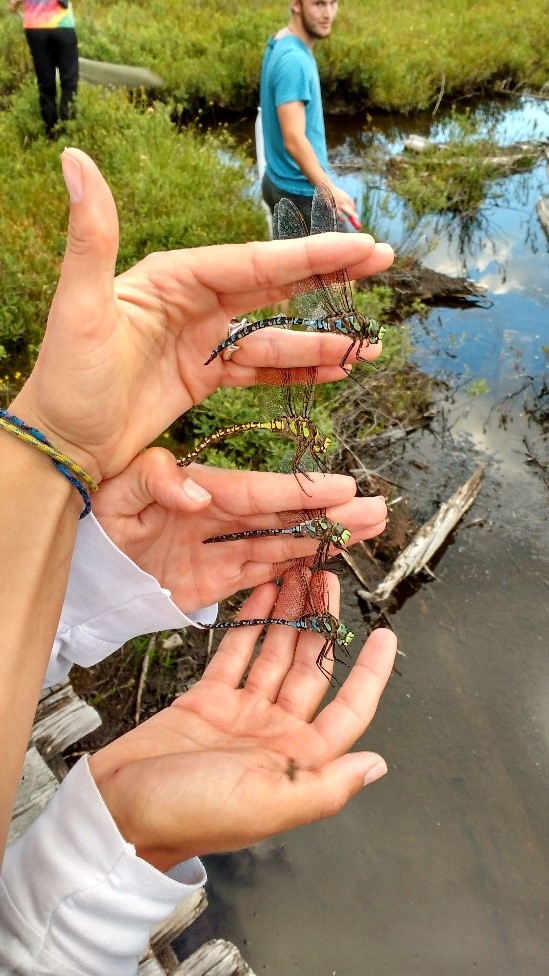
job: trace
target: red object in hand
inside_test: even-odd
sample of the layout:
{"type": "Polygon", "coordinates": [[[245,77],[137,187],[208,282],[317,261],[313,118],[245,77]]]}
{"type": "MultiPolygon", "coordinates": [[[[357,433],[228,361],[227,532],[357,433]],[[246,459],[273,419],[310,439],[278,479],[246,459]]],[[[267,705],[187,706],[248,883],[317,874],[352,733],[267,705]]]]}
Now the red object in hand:
{"type": "Polygon", "coordinates": [[[362,225],[359,219],[352,214],[347,214],[345,215],[355,230],[361,230],[362,225]]]}

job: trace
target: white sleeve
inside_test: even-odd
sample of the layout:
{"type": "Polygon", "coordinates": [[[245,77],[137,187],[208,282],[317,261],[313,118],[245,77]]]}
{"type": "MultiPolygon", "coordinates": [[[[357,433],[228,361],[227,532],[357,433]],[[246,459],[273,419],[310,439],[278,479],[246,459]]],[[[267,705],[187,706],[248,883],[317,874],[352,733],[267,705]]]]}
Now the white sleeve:
{"type": "Polygon", "coordinates": [[[143,571],[115,546],[92,514],[80,521],[72,559],[67,590],[59,624],[44,683],[47,687],[65,678],[74,662],[87,668],[108,656],[130,639],[138,635],[164,630],[179,629],[199,622],[209,624],[215,621],[218,607],[214,605],[187,616],[173,603],[169,590],[162,588],[156,579],[143,571]]]}
{"type": "Polygon", "coordinates": [[[125,842],[102,799],[83,757],[62,783],[49,805],[23,836],[7,849],[0,881],[0,972],[12,976],[135,976],[139,960],[148,946],[151,930],[171,913],[179,902],[205,884],[206,874],[198,857],[185,861],[163,874],[137,856],[132,845],[125,842]]]}

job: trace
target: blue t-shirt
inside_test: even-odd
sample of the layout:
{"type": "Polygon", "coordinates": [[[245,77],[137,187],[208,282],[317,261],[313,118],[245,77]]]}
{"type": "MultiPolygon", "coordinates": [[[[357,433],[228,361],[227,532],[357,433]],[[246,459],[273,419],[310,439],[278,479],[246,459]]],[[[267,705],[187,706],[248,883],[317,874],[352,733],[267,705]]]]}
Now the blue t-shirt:
{"type": "Polygon", "coordinates": [[[280,105],[300,100],[305,104],[306,134],[323,169],[328,172],[327,151],[319,76],[316,61],[311,50],[299,38],[288,34],[277,41],[273,36],[269,39],[262,63],[260,82],[260,96],[267,175],[279,190],[292,194],[312,196],[314,189],[284,147],[281,130],[276,109],[280,105]]]}

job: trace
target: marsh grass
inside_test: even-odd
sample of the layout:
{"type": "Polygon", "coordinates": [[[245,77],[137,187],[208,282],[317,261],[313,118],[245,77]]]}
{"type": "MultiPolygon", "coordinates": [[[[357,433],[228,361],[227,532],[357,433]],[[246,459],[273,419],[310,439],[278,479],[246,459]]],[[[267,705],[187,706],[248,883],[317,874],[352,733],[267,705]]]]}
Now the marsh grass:
{"type": "MultiPolygon", "coordinates": [[[[327,108],[342,105],[408,112],[433,106],[441,95],[449,99],[468,94],[527,86],[540,89],[549,78],[549,23],[546,0],[526,0],[503,5],[500,0],[446,0],[376,5],[369,0],[342,1],[332,38],[318,45],[318,57],[327,108]]],[[[188,113],[217,108],[242,111],[256,108],[260,62],[267,37],[286,23],[287,5],[278,0],[228,5],[220,0],[193,0],[179,5],[170,0],[148,0],[145,16],[142,3],[120,0],[107,4],[100,0],[89,0],[76,6],[80,54],[91,59],[149,67],[165,81],[165,98],[176,101],[188,113]]],[[[0,16],[0,93],[12,92],[15,84],[32,71],[19,21],[7,12],[0,16]]]]}
{"type": "Polygon", "coordinates": [[[131,102],[126,93],[81,86],[78,117],[67,125],[67,131],[53,144],[43,137],[33,84],[29,81],[11,98],[9,111],[0,112],[0,141],[2,160],[2,180],[0,184],[0,270],[4,291],[0,314],[0,345],[13,361],[29,366],[39,345],[58,276],[65,246],[68,205],[58,157],[65,145],[78,145],[97,161],[114,194],[120,217],[120,247],[117,268],[120,272],[154,250],[198,246],[221,242],[243,242],[265,236],[264,218],[250,191],[250,161],[235,147],[224,128],[205,134],[191,127],[178,134],[170,120],[167,105],[131,102]]]}

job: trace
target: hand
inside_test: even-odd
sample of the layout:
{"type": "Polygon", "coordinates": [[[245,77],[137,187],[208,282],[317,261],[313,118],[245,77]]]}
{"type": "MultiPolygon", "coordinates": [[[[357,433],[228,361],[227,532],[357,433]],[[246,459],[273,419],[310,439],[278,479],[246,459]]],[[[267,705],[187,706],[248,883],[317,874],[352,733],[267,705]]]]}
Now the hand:
{"type": "Polygon", "coordinates": [[[360,223],[360,219],[356,210],[355,204],[352,198],[342,189],[332,184],[330,187],[336,204],[338,218],[340,222],[343,222],[345,216],[350,215],[357,221],[360,223]]]}
{"type": "MultiPolygon", "coordinates": [[[[212,349],[226,336],[230,318],[284,299],[284,285],[312,274],[348,266],[352,278],[384,271],[393,261],[389,245],[376,245],[367,235],[319,235],[307,239],[211,247],[152,254],[114,280],[118,241],[118,222],[114,200],[96,165],[80,150],[68,149],[61,158],[71,203],[68,243],[58,288],[51,308],[44,340],[34,371],[10,409],[51,438],[55,446],[80,463],[97,480],[118,474],[143,447],[150,443],[179,416],[220,386],[244,386],[256,383],[256,366],[320,366],[319,381],[342,378],[338,364],[349,342],[344,338],[270,330],[270,335],[251,336],[230,361],[219,358],[207,367],[203,366],[212,349]]],[[[380,351],[377,345],[371,346],[372,358],[380,351]]]]}
{"type": "MultiPolygon", "coordinates": [[[[380,629],[370,635],[351,671],[335,698],[319,711],[328,683],[315,664],[320,638],[309,632],[301,634],[288,627],[271,625],[244,684],[240,686],[251,660],[259,630],[254,628],[229,631],[200,681],[168,708],[98,752],[90,761],[90,768],[104,800],[126,840],[134,844],[139,855],[163,871],[192,855],[234,850],[302,824],[337,813],[358,790],[386,773],[385,762],[374,753],[349,751],[370,724],[393,664],[397,641],[391,631],[380,629]]],[[[240,614],[244,617],[267,617],[273,609],[275,586],[268,584],[255,590],[240,614]]],[[[337,580],[330,574],[330,607],[337,613],[337,580]]]]}
{"type": "Polygon", "coordinates": [[[168,451],[153,448],[137,456],[123,473],[103,482],[94,499],[94,513],[113,542],[144,570],[170,590],[174,601],[183,612],[189,613],[281,575],[286,560],[314,553],[317,547],[314,541],[287,536],[204,545],[204,538],[258,528],[283,527],[277,513],[296,509],[326,508],[330,517],[352,530],[351,542],[373,537],[384,530],[387,506],[382,498],[355,498],[356,485],[352,478],[338,475],[312,475],[305,494],[292,474],[228,470],[192,465],[182,470],[168,451]]]}

